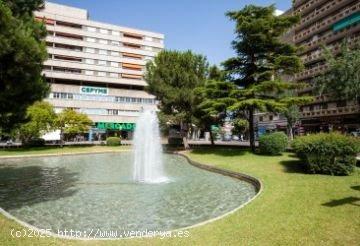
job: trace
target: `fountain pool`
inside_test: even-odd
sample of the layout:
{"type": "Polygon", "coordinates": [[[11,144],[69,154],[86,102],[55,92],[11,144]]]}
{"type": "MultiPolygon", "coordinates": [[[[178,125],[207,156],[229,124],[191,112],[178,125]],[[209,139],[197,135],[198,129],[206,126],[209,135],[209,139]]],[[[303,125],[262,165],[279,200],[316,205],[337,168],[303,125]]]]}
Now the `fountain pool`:
{"type": "Polygon", "coordinates": [[[0,160],[0,207],[13,216],[22,221],[41,229],[49,229],[53,232],[59,230],[70,229],[83,231],[99,229],[104,231],[115,230],[157,230],[166,231],[191,226],[222,215],[237,208],[251,199],[256,193],[255,187],[250,183],[200,169],[189,164],[185,158],[175,155],[163,154],[163,168],[171,182],[155,183],[150,183],[133,182],[133,156],[131,152],[96,154],[0,160]]]}

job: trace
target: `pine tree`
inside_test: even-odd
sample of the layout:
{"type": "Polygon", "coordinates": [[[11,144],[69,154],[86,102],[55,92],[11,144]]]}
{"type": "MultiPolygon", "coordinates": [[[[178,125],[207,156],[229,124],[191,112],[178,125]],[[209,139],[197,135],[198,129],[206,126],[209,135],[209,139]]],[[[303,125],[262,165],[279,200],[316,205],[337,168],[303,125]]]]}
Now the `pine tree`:
{"type": "Polygon", "coordinates": [[[254,113],[258,111],[269,111],[280,112],[285,111],[288,105],[302,103],[310,98],[299,98],[295,96],[288,97],[286,92],[298,89],[297,85],[280,79],[285,75],[291,75],[301,70],[302,66],[300,58],[296,56],[297,51],[296,47],[281,40],[281,36],[290,28],[300,20],[297,16],[274,16],[275,8],[273,5],[266,7],[262,7],[249,5],[239,11],[231,11],[226,14],[230,19],[236,22],[236,27],[235,29],[236,37],[232,44],[237,56],[229,59],[223,63],[225,68],[231,81],[238,85],[239,89],[234,93],[234,97],[238,100],[229,108],[235,112],[246,116],[249,123],[250,146],[253,151],[255,150],[255,138],[254,113]]]}

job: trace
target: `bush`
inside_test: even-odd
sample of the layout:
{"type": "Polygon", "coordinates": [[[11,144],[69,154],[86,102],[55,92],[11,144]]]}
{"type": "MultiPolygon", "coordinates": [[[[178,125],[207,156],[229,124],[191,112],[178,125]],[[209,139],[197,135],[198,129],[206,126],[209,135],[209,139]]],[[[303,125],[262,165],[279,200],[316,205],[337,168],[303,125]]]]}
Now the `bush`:
{"type": "Polygon", "coordinates": [[[285,151],[285,150],[288,145],[288,139],[286,135],[282,132],[277,132],[273,133],[267,134],[262,135],[259,139],[259,150],[261,154],[274,155],[278,155],[285,151]]]}
{"type": "Polygon", "coordinates": [[[106,140],[106,145],[109,146],[117,146],[121,145],[121,138],[117,137],[108,137],[106,140]]]}
{"type": "Polygon", "coordinates": [[[356,156],[360,149],[360,140],[355,138],[343,135],[339,133],[320,133],[296,138],[292,143],[292,147],[296,154],[302,159],[305,170],[310,173],[314,173],[334,175],[348,175],[353,171],[356,164],[356,156]]]}
{"type": "Polygon", "coordinates": [[[172,146],[182,146],[183,144],[183,139],[181,138],[173,138],[169,137],[168,140],[168,144],[172,146]]]}
{"type": "Polygon", "coordinates": [[[33,138],[24,142],[23,143],[24,146],[27,147],[40,147],[45,145],[45,140],[42,138],[33,138]]]}

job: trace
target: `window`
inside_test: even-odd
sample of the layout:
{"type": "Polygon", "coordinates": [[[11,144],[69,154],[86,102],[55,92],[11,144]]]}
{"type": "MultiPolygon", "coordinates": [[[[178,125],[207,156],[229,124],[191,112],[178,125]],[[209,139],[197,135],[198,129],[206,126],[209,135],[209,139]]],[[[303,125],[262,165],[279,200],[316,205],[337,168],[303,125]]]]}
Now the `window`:
{"type": "Polygon", "coordinates": [[[143,38],[143,36],[137,34],[129,33],[124,33],[123,36],[124,38],[128,38],[142,40],[143,38]]]}
{"type": "Polygon", "coordinates": [[[85,75],[94,75],[94,71],[85,70],[85,75]]]}
{"type": "Polygon", "coordinates": [[[104,29],[99,29],[99,32],[102,34],[108,34],[108,30],[104,29]]]}
{"type": "Polygon", "coordinates": [[[91,53],[95,53],[95,49],[93,48],[85,48],[85,52],[91,53]]]}
{"type": "Polygon", "coordinates": [[[152,51],[152,47],[148,46],[145,46],[144,49],[150,51],[152,51]]]}
{"type": "Polygon", "coordinates": [[[96,28],[94,27],[87,27],[87,30],[90,32],[96,32],[96,28]]]}
{"type": "Polygon", "coordinates": [[[270,115],[269,118],[270,121],[274,120],[273,119],[273,115],[270,115]]]}
{"type": "Polygon", "coordinates": [[[105,50],[99,49],[99,54],[103,55],[107,55],[107,50],[105,50]]]}
{"type": "Polygon", "coordinates": [[[96,39],[94,38],[88,37],[87,36],[86,41],[89,42],[95,43],[96,41],[96,39]]]}
{"type": "Polygon", "coordinates": [[[113,51],[111,51],[111,56],[119,56],[119,52],[113,51]]]}
{"type": "Polygon", "coordinates": [[[260,122],[264,121],[263,120],[263,116],[260,116],[259,119],[260,122]]]}
{"type": "Polygon", "coordinates": [[[134,44],[130,43],[123,43],[123,46],[129,48],[137,49],[141,49],[141,45],[134,44]]]}
{"type": "Polygon", "coordinates": [[[111,45],[119,46],[120,44],[120,42],[118,41],[111,41],[111,45]]]}
{"type": "Polygon", "coordinates": [[[103,60],[98,60],[98,65],[101,65],[106,66],[107,62],[103,60]]]}
{"type": "Polygon", "coordinates": [[[118,67],[118,63],[116,62],[110,62],[110,66],[114,67],[118,67]]]}
{"type": "Polygon", "coordinates": [[[113,78],[117,78],[118,76],[118,74],[116,73],[110,73],[109,76],[113,78]]]}
{"type": "Polygon", "coordinates": [[[85,63],[88,64],[95,64],[95,60],[91,59],[85,59],[85,63]]]}
{"type": "Polygon", "coordinates": [[[151,37],[146,36],[145,38],[145,42],[146,41],[152,42],[153,40],[153,38],[151,37]]]}
{"type": "Polygon", "coordinates": [[[106,72],[97,72],[97,75],[100,76],[105,77],[106,76],[106,72]]]}
{"type": "Polygon", "coordinates": [[[103,39],[99,39],[99,43],[102,44],[108,44],[108,41],[103,39]]]}
{"type": "Polygon", "coordinates": [[[113,29],[112,34],[112,35],[116,36],[120,36],[120,32],[118,31],[114,31],[113,29]]]}

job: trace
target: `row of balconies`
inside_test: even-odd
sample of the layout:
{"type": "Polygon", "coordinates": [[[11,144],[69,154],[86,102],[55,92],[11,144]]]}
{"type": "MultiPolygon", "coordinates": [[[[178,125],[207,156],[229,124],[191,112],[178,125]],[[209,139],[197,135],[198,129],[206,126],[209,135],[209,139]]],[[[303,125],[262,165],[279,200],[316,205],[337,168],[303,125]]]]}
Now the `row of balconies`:
{"type": "Polygon", "coordinates": [[[86,74],[85,71],[79,69],[75,69],[57,68],[53,69],[48,67],[44,67],[43,71],[43,75],[47,78],[52,79],[80,81],[87,81],[96,83],[115,84],[127,86],[143,87],[147,85],[147,84],[140,75],[136,75],[121,73],[114,74],[114,76],[110,76],[110,73],[105,73],[100,76],[93,74],[86,74]]]}
{"type": "Polygon", "coordinates": [[[330,0],[295,0],[293,4],[294,12],[296,14],[305,15],[310,12],[315,8],[326,2],[330,0]]]}
{"type": "Polygon", "coordinates": [[[306,26],[308,26],[318,20],[324,17],[330,13],[335,11],[354,1],[355,0],[337,0],[333,1],[330,1],[324,4],[319,8],[317,8],[312,12],[311,12],[307,15],[302,15],[302,17],[300,23],[295,26],[295,30],[298,31],[306,26]]]}
{"type": "Polygon", "coordinates": [[[331,43],[343,38],[346,37],[350,40],[357,38],[357,34],[360,30],[360,25],[356,25],[356,26],[351,27],[348,29],[344,29],[335,33],[331,31],[319,38],[315,40],[311,41],[304,45],[303,44],[304,48],[301,52],[302,54],[313,50],[318,48],[320,45],[325,44],[331,43]]]}
{"type": "Polygon", "coordinates": [[[302,112],[302,118],[320,117],[323,116],[333,116],[349,114],[353,114],[360,113],[360,109],[359,105],[351,105],[353,106],[337,107],[335,108],[321,109],[305,111],[302,112]]]}
{"type": "MultiPolygon", "coordinates": [[[[304,56],[302,59],[304,64],[308,64],[311,63],[316,62],[323,59],[323,52],[321,51],[317,51],[319,52],[314,52],[307,56],[304,56]]],[[[338,54],[340,51],[341,47],[341,43],[337,43],[334,45],[327,46],[333,54],[338,54]]],[[[359,42],[360,38],[360,36],[356,36],[351,39],[349,39],[347,43],[351,47],[355,45],[359,42]]]]}
{"type": "Polygon", "coordinates": [[[327,65],[325,64],[321,65],[319,65],[315,67],[308,69],[305,70],[295,75],[295,79],[299,81],[300,80],[304,80],[308,78],[314,77],[325,71],[327,69],[327,65]]]}
{"type": "Polygon", "coordinates": [[[62,28],[70,28],[71,32],[79,32],[79,31],[91,33],[102,36],[107,35],[112,38],[115,37],[119,38],[123,38],[135,41],[143,40],[144,41],[148,41],[154,43],[158,43],[162,44],[163,43],[162,39],[155,37],[150,37],[140,33],[130,32],[118,31],[105,28],[90,26],[83,25],[67,21],[62,21],[48,18],[40,16],[36,16],[35,18],[40,21],[44,21],[50,31],[53,27],[62,28]]]}
{"type": "Polygon", "coordinates": [[[360,2],[357,4],[347,8],[338,13],[327,18],[318,23],[314,24],[308,28],[295,35],[294,39],[297,43],[307,39],[314,35],[323,31],[331,28],[331,25],[344,18],[360,10],[360,2]]]}

